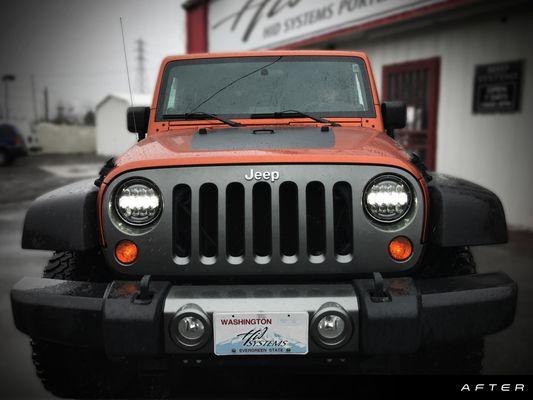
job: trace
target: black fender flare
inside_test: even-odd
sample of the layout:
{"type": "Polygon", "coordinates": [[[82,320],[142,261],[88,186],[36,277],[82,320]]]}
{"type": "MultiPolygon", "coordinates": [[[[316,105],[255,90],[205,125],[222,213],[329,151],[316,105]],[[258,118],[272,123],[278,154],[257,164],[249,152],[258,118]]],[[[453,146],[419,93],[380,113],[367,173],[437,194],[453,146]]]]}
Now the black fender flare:
{"type": "Polygon", "coordinates": [[[428,185],[430,200],[429,237],[429,243],[444,247],[484,245],[506,243],[508,239],[507,226],[504,210],[500,199],[491,191],[481,186],[465,180],[437,173],[431,173],[432,178],[428,185]]]}
{"type": "Polygon", "coordinates": [[[27,212],[24,223],[22,239],[22,248],[29,249],[63,251],[67,250],[86,251],[99,247],[97,220],[97,203],[98,189],[94,184],[94,179],[76,182],[56,189],[41,196],[34,201],[27,212]]]}

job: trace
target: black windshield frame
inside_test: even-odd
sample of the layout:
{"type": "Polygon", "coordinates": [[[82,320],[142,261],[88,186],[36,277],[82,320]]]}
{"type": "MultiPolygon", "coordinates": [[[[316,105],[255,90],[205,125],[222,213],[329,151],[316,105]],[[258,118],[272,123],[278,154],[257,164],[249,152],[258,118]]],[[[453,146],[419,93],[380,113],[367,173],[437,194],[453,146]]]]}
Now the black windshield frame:
{"type": "MultiPolygon", "coordinates": [[[[165,67],[161,80],[161,84],[159,92],[156,116],[156,122],[169,121],[169,119],[163,117],[164,106],[167,99],[170,88],[169,76],[173,68],[179,65],[194,65],[211,63],[232,62],[263,62],[267,64],[278,59],[285,59],[301,61],[333,61],[337,60],[342,61],[355,61],[360,67],[366,104],[368,105],[368,110],[363,111],[343,112],[314,112],[313,115],[325,118],[375,118],[376,116],[374,100],[368,70],[366,64],[362,58],[354,56],[313,56],[297,55],[277,56],[269,55],[266,56],[225,57],[190,59],[178,60],[169,62],[165,67]]],[[[250,113],[235,114],[217,113],[218,116],[231,119],[250,119],[250,113]]],[[[305,118],[303,117],[293,116],[288,118],[305,118]]],[[[205,112],[210,112],[205,110],[201,110],[205,112]]]]}

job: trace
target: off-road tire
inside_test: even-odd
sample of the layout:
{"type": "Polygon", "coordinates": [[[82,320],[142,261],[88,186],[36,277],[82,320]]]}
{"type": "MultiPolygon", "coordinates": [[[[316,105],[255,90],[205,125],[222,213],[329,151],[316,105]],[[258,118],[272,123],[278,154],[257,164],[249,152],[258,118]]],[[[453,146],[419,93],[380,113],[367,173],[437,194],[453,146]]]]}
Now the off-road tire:
{"type": "Polygon", "coordinates": [[[69,251],[65,252],[55,252],[44,269],[43,278],[90,282],[110,282],[112,278],[108,270],[104,268],[104,262],[100,252],[78,252],[69,251]]]}
{"type": "Polygon", "coordinates": [[[476,273],[476,265],[472,253],[468,247],[451,247],[447,248],[434,246],[429,246],[424,257],[421,268],[418,272],[416,277],[420,279],[431,278],[439,278],[455,276],[462,276],[476,273]]]}
{"type": "Polygon", "coordinates": [[[417,374],[435,374],[458,375],[478,375],[482,372],[484,355],[484,342],[483,338],[447,344],[421,350],[412,357],[411,363],[412,367],[410,372],[417,374]]]}
{"type": "MultiPolygon", "coordinates": [[[[135,376],[133,368],[127,361],[116,361],[108,359],[102,349],[90,349],[74,347],[52,343],[32,338],[31,342],[33,362],[38,376],[46,389],[55,395],[62,397],[77,398],[103,398],[129,396],[124,390],[135,376]]],[[[53,279],[85,281],[90,282],[104,282],[109,281],[110,275],[103,267],[100,253],[56,252],[50,260],[44,270],[43,277],[53,279]]]]}
{"type": "Polygon", "coordinates": [[[126,392],[134,376],[132,366],[125,362],[112,362],[105,356],[104,352],[93,349],[76,348],[34,339],[31,342],[32,358],[37,374],[45,389],[57,396],[67,398],[113,398],[128,397],[132,394],[126,392]]]}
{"type": "MultiPolygon", "coordinates": [[[[482,371],[484,354],[484,341],[482,338],[447,344],[421,350],[411,358],[412,372],[420,374],[478,374],[482,371]]],[[[417,279],[442,278],[475,274],[477,270],[473,255],[468,247],[453,247],[447,248],[429,247],[425,257],[423,267],[418,274],[417,279]]]]}

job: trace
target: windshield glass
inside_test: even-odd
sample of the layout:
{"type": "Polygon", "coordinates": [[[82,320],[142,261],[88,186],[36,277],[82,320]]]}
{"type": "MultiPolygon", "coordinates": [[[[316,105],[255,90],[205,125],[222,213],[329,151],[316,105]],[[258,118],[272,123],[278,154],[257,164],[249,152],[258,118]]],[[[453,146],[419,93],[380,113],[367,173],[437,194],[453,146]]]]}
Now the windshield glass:
{"type": "Polygon", "coordinates": [[[250,118],[292,110],[323,117],[374,117],[374,111],[368,76],[363,59],[353,57],[317,57],[284,56],[280,57],[253,57],[183,60],[170,63],[164,72],[159,99],[157,120],[177,118],[186,114],[204,112],[230,118],[250,118]]]}

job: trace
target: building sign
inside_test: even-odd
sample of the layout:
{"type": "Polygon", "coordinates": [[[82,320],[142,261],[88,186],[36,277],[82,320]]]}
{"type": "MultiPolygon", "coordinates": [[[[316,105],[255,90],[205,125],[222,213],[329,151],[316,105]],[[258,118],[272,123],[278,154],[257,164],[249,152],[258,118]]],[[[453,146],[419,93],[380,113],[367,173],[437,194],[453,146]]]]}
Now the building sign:
{"type": "Polygon", "coordinates": [[[485,113],[512,112],[520,110],[520,95],[523,64],[522,60],[502,63],[477,66],[475,72],[474,96],[473,109],[474,113],[485,113]]]}
{"type": "Polygon", "coordinates": [[[208,34],[209,52],[234,51],[273,48],[296,42],[342,29],[364,24],[407,12],[434,4],[446,2],[445,0],[260,0],[211,0],[209,4],[208,21],[208,34]]]}

